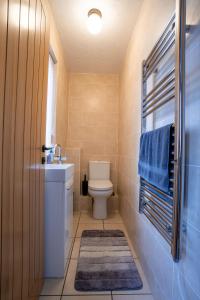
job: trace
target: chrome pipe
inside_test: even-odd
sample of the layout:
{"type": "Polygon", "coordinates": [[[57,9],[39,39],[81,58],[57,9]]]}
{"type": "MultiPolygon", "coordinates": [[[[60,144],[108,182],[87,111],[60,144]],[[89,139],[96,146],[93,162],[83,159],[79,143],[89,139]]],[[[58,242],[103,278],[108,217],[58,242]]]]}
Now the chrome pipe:
{"type": "Polygon", "coordinates": [[[150,191],[145,187],[143,187],[144,192],[148,193],[149,195],[155,199],[155,201],[159,203],[160,206],[160,203],[162,207],[167,210],[170,215],[172,216],[172,205],[168,204],[168,202],[167,202],[152,192],[150,191]]]}
{"type": "Polygon", "coordinates": [[[156,50],[158,47],[159,49],[160,43],[163,39],[169,30],[170,27],[173,26],[174,22],[175,24],[175,14],[173,14],[173,15],[166,27],[163,33],[156,43],[154,47],[150,53],[146,61],[148,64],[148,61],[156,50]]]}
{"type": "Polygon", "coordinates": [[[143,118],[144,118],[146,117],[157,109],[159,108],[171,100],[175,98],[175,94],[173,94],[171,95],[158,104],[154,107],[148,111],[143,114],[143,118]]]}
{"type": "Polygon", "coordinates": [[[153,66],[152,64],[152,67],[147,71],[146,75],[145,79],[146,77],[146,81],[148,78],[154,71],[160,62],[165,56],[168,52],[174,45],[175,43],[175,39],[173,39],[166,49],[163,49],[162,53],[159,54],[161,54],[155,62],[153,66]]]}
{"type": "Polygon", "coordinates": [[[148,199],[148,201],[150,201],[155,205],[167,215],[169,219],[172,219],[172,211],[169,211],[161,205],[152,197],[152,198],[148,195],[147,195],[144,193],[142,193],[142,196],[148,199]]]}
{"type": "Polygon", "coordinates": [[[166,53],[165,49],[167,49],[171,48],[170,44],[171,45],[174,43],[175,39],[175,32],[173,31],[174,32],[170,32],[168,39],[163,41],[163,42],[155,55],[150,61],[149,64],[147,61],[146,64],[146,74],[150,73],[149,72],[153,67],[154,66],[158,64],[156,63],[161,55],[164,53],[166,53]]]}
{"type": "Polygon", "coordinates": [[[151,93],[152,95],[159,87],[165,83],[165,81],[167,81],[173,74],[175,77],[175,68],[173,68],[170,72],[159,81],[156,85],[143,99],[143,104],[150,95],[151,97],[151,93]]]}
{"type": "Polygon", "coordinates": [[[169,225],[169,224],[163,221],[162,218],[159,217],[157,213],[156,213],[152,210],[146,205],[144,206],[146,211],[151,215],[162,228],[165,232],[166,230],[166,233],[168,233],[167,229],[169,225]]]}
{"type": "Polygon", "coordinates": [[[145,215],[148,219],[156,228],[158,230],[168,243],[170,246],[171,244],[171,237],[169,236],[168,235],[166,231],[162,228],[158,222],[154,219],[153,218],[148,212],[149,211],[144,210],[144,213],[145,215]]]}
{"type": "Polygon", "coordinates": [[[158,90],[157,88],[153,94],[150,98],[148,97],[147,96],[145,101],[143,101],[143,107],[144,107],[155,98],[155,97],[160,95],[167,87],[172,85],[172,82],[174,86],[175,82],[175,76],[171,77],[165,82],[167,83],[162,84],[158,90]]]}
{"type": "MultiPolygon", "coordinates": [[[[146,96],[147,90],[147,85],[146,81],[143,81],[144,75],[144,71],[145,61],[143,61],[142,66],[142,88],[141,93],[142,99],[146,96]]],[[[141,119],[141,134],[145,131],[146,125],[146,120],[142,118],[141,119]]],[[[139,201],[139,212],[142,213],[143,211],[143,205],[142,201],[139,201]]],[[[141,116],[142,114],[142,108],[143,110],[142,105],[143,101],[141,101],[141,116]]],[[[141,188],[140,189],[140,192],[139,190],[140,195],[139,195],[141,200],[141,188]]],[[[142,179],[140,178],[140,188],[141,187],[141,181],[142,179]]]]}
{"type": "Polygon", "coordinates": [[[185,176],[184,172],[185,152],[185,44],[186,22],[186,0],[176,0],[176,117],[175,140],[175,171],[174,194],[174,199],[173,222],[173,231],[172,250],[171,248],[172,255],[175,261],[178,261],[180,258],[180,241],[181,219],[181,212],[183,204],[184,198],[184,182],[185,176]]]}
{"type": "Polygon", "coordinates": [[[161,100],[172,92],[176,91],[175,90],[175,85],[170,86],[168,89],[167,89],[163,91],[163,93],[156,98],[154,100],[154,97],[150,103],[149,102],[147,106],[143,107],[143,112],[146,112],[148,109],[161,100]]]}
{"type": "Polygon", "coordinates": [[[144,184],[150,188],[161,194],[162,196],[167,197],[171,200],[173,200],[173,198],[160,190],[143,179],[142,180],[142,184],[144,184]]]}
{"type": "Polygon", "coordinates": [[[151,203],[154,201],[145,201],[145,204],[151,208],[156,214],[158,214],[159,217],[165,221],[163,222],[170,223],[168,224],[172,225],[172,216],[170,217],[167,215],[165,211],[164,212],[162,211],[157,210],[160,208],[157,206],[153,206],[151,203]]]}

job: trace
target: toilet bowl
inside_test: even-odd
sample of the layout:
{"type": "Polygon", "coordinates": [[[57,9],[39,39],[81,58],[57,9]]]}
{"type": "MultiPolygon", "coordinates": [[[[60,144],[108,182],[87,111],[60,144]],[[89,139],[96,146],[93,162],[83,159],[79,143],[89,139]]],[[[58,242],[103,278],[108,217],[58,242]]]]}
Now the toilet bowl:
{"type": "Polygon", "coordinates": [[[113,191],[113,186],[110,180],[89,180],[88,187],[88,191],[90,196],[92,196],[94,200],[93,207],[93,217],[96,219],[103,219],[107,218],[107,199],[112,195],[113,191]]]}
{"type": "Polygon", "coordinates": [[[90,161],[89,164],[89,173],[88,192],[90,196],[94,199],[93,206],[93,217],[96,219],[105,219],[107,216],[107,199],[112,195],[113,191],[113,185],[111,181],[110,180],[110,162],[100,161],[90,161]]]}

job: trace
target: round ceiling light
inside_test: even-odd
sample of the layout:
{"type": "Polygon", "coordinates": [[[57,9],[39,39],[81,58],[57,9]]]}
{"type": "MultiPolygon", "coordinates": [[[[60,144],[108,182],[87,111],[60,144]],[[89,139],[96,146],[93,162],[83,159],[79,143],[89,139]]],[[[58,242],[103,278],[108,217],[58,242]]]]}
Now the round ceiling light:
{"type": "Polygon", "coordinates": [[[88,30],[89,30],[91,34],[97,34],[101,31],[102,27],[102,14],[100,10],[94,8],[92,9],[88,12],[88,30]]]}

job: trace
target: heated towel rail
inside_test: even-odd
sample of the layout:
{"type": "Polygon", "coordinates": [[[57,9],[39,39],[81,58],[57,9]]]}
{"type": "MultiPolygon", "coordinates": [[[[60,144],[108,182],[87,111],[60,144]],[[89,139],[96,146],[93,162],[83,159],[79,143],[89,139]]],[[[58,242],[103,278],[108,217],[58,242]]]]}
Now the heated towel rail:
{"type": "Polygon", "coordinates": [[[177,0],[176,14],[171,19],[163,33],[147,58],[143,63],[142,68],[142,93],[141,116],[141,129],[142,133],[148,131],[148,116],[152,116],[152,121],[157,112],[167,103],[174,101],[174,111],[175,117],[171,132],[170,159],[169,172],[170,170],[170,193],[165,193],[149,183],[140,177],[140,200],[139,209],[157,229],[165,239],[171,247],[171,252],[174,260],[178,262],[180,255],[181,205],[183,201],[184,171],[182,167],[184,159],[184,71],[185,27],[185,0],[177,0]],[[164,72],[164,74],[149,91],[148,81],[152,75],[157,73],[158,67],[169,63],[166,58],[169,54],[174,57],[169,65],[168,72],[164,72]]]}

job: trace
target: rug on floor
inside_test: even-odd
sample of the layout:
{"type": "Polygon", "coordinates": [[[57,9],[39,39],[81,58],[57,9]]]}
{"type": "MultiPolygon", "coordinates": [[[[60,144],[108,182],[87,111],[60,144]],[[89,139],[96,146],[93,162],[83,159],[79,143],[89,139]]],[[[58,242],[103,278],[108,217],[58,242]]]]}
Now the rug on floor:
{"type": "Polygon", "coordinates": [[[124,290],[134,290],[141,289],[143,285],[131,252],[126,238],[124,234],[121,230],[86,230],[82,233],[80,250],[76,274],[75,281],[75,289],[79,291],[101,291],[124,290]]]}

